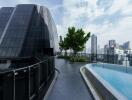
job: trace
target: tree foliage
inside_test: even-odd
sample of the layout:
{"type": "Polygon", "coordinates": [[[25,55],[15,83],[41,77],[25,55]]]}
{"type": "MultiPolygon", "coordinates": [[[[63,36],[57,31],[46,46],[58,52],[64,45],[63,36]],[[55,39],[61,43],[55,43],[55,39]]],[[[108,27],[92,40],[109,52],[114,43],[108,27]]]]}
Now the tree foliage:
{"type": "Polygon", "coordinates": [[[68,29],[68,33],[67,33],[65,38],[64,39],[63,41],[62,36],[60,36],[60,40],[59,44],[60,48],[66,51],[66,50],[71,49],[73,50],[75,54],[80,51],[83,51],[85,47],[86,42],[87,42],[90,37],[90,32],[88,33],[86,33],[82,30],[84,29],[75,29],[75,27],[69,27],[68,29]]]}
{"type": "Polygon", "coordinates": [[[87,42],[90,37],[90,32],[88,33],[86,33],[82,30],[84,29],[77,29],[76,31],[75,27],[69,27],[68,30],[68,32],[66,36],[69,47],[69,48],[73,50],[75,54],[80,51],[83,51],[85,47],[86,42],[87,42]]]}
{"type": "Polygon", "coordinates": [[[67,55],[67,52],[66,52],[69,48],[68,44],[67,41],[68,43],[67,38],[63,38],[65,39],[63,41],[62,36],[60,36],[59,46],[61,53],[63,49],[64,51],[65,49],[65,55],[67,55]]]}

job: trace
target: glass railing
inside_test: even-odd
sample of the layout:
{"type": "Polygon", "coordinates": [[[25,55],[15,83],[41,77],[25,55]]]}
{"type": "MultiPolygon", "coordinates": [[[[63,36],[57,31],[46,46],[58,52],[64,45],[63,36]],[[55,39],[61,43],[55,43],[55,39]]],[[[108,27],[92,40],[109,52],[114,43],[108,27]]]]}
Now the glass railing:
{"type": "Polygon", "coordinates": [[[32,65],[20,68],[17,68],[6,71],[0,73],[0,100],[41,100],[45,94],[50,84],[51,83],[55,73],[54,62],[54,58],[52,57],[47,57],[47,58],[32,65]]]}

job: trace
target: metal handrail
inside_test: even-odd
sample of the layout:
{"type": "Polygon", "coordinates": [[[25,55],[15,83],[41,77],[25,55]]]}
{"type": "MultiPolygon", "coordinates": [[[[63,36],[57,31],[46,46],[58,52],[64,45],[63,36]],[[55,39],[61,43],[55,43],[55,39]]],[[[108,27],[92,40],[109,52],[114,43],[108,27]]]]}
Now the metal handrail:
{"type": "Polygon", "coordinates": [[[11,72],[17,71],[28,68],[29,67],[30,67],[40,64],[44,62],[46,62],[51,58],[47,57],[47,59],[44,59],[44,60],[34,64],[24,67],[11,69],[9,68],[10,69],[0,71],[1,75],[3,73],[9,72],[13,71],[11,72]]]}
{"type": "MultiPolygon", "coordinates": [[[[23,82],[27,81],[28,82],[23,84],[25,84],[27,88],[25,89],[24,90],[24,91],[28,90],[25,95],[27,99],[32,100],[32,98],[35,99],[33,98],[38,98],[40,96],[45,94],[41,94],[40,92],[45,91],[45,88],[47,91],[47,87],[49,87],[51,81],[55,73],[54,71],[55,71],[54,65],[54,61],[53,57],[46,57],[46,59],[41,60],[43,61],[37,60],[40,61],[36,63],[25,67],[19,68],[10,69],[3,72],[1,72],[2,78],[4,75],[9,79],[10,79],[12,80],[5,84],[11,84],[10,82],[14,81],[12,82],[14,83],[10,86],[14,89],[9,90],[13,93],[11,97],[10,95],[11,100],[16,100],[18,98],[17,94],[18,92],[16,91],[19,91],[19,87],[16,86],[17,82],[20,80],[24,80],[23,82]],[[33,88],[32,85],[35,83],[36,84],[33,88]],[[42,70],[42,71],[40,70],[41,68],[42,70]],[[36,90],[33,90],[34,88],[36,90]],[[32,87],[33,89],[31,89],[32,87]]],[[[1,91],[8,91],[8,89],[7,88],[3,88],[1,91]],[[3,90],[4,89],[6,90],[3,90]]],[[[7,95],[7,99],[8,98],[8,94],[3,94],[6,95],[7,95]]],[[[4,78],[3,83],[5,80],[4,78]]],[[[2,92],[4,93],[6,92],[2,92]]]]}

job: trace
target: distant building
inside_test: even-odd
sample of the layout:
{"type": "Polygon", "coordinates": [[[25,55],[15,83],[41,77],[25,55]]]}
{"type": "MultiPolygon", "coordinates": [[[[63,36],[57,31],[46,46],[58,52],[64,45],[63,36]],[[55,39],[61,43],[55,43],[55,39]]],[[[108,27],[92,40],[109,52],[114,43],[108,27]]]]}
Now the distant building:
{"type": "Polygon", "coordinates": [[[116,41],[114,40],[109,40],[109,47],[116,47],[116,41]]]}
{"type": "Polygon", "coordinates": [[[114,55],[115,54],[116,42],[115,40],[109,40],[109,44],[107,48],[104,49],[107,49],[107,54],[110,55],[114,55]]]}
{"type": "Polygon", "coordinates": [[[109,46],[107,45],[105,45],[104,48],[104,54],[107,54],[108,52],[108,50],[109,46]]]}
{"type": "Polygon", "coordinates": [[[123,45],[120,45],[120,49],[126,50],[130,50],[130,41],[126,41],[128,42],[123,43],[123,45]]]}
{"type": "Polygon", "coordinates": [[[110,63],[117,63],[118,61],[122,61],[122,58],[124,54],[132,54],[132,50],[130,48],[130,42],[129,41],[124,43],[122,44],[124,45],[121,45],[117,44],[115,40],[109,40],[109,44],[104,46],[104,48],[105,60],[110,63]]]}
{"type": "Polygon", "coordinates": [[[121,55],[125,53],[125,52],[129,52],[129,54],[131,50],[130,49],[130,42],[129,41],[124,43],[123,45],[120,45],[116,43],[116,40],[109,40],[109,45],[105,45],[104,48],[104,54],[112,55],[117,54],[121,55]]]}
{"type": "Polygon", "coordinates": [[[96,61],[97,57],[97,36],[93,34],[91,37],[91,55],[92,53],[91,59],[92,61],[96,61]]]}
{"type": "Polygon", "coordinates": [[[129,50],[130,48],[130,42],[128,41],[124,43],[123,46],[124,51],[125,50],[129,50]]]}
{"type": "Polygon", "coordinates": [[[98,48],[97,50],[97,54],[104,54],[104,48],[98,48]]]}
{"type": "Polygon", "coordinates": [[[115,54],[119,55],[123,55],[124,54],[124,50],[116,48],[112,47],[114,48],[110,47],[112,48],[109,48],[107,53],[109,54],[107,55],[117,55],[115,54]]]}
{"type": "Polygon", "coordinates": [[[97,54],[97,36],[93,34],[91,37],[91,54],[97,54]]]}
{"type": "Polygon", "coordinates": [[[116,48],[117,48],[121,49],[119,44],[117,42],[116,44],[116,48]]]}

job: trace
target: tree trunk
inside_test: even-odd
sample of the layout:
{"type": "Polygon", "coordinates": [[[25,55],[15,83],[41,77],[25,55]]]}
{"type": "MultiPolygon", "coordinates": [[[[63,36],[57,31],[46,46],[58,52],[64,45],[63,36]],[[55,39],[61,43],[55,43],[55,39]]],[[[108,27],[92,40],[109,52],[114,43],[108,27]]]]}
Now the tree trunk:
{"type": "Polygon", "coordinates": [[[74,51],[74,56],[78,55],[77,54],[77,51],[74,51]]]}
{"type": "Polygon", "coordinates": [[[67,56],[67,50],[65,50],[65,56],[67,56]]]}
{"type": "Polygon", "coordinates": [[[62,55],[62,50],[60,50],[60,55],[62,55]]]}

